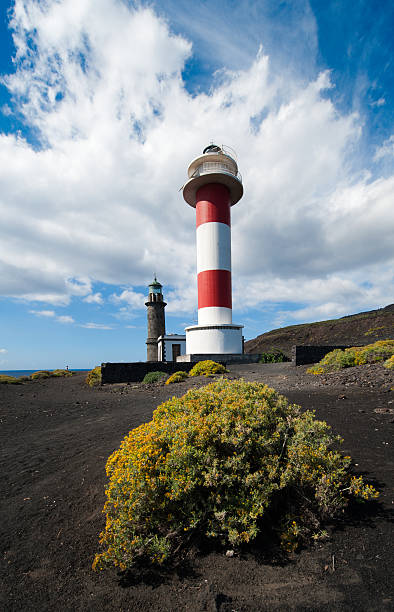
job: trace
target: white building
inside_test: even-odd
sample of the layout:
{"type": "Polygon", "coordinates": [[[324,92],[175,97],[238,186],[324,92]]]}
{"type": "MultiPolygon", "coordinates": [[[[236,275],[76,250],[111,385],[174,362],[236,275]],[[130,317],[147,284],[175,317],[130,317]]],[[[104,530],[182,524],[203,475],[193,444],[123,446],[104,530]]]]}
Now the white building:
{"type": "Polygon", "coordinates": [[[157,341],[158,351],[158,361],[172,361],[176,362],[178,356],[185,355],[186,351],[186,336],[178,334],[169,334],[160,336],[157,341]]]}

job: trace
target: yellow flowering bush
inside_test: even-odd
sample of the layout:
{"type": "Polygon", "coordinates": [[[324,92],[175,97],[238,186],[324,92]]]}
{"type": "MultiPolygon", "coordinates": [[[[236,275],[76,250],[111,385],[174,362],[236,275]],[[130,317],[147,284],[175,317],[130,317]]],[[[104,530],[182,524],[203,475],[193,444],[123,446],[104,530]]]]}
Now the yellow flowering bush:
{"type": "Polygon", "coordinates": [[[56,377],[68,377],[73,375],[74,373],[71,371],[63,369],[56,369],[51,371],[47,370],[38,371],[33,373],[28,377],[24,377],[25,380],[36,380],[49,378],[56,377]]]}
{"type": "Polygon", "coordinates": [[[205,360],[203,361],[197,362],[195,366],[190,370],[189,375],[192,376],[210,376],[216,374],[227,373],[226,367],[221,364],[215,362],[211,360],[205,360]]]}
{"type": "Polygon", "coordinates": [[[51,375],[55,377],[69,377],[73,376],[74,372],[64,369],[56,369],[52,371],[51,375]]]}
{"type": "Polygon", "coordinates": [[[372,363],[384,361],[388,358],[394,354],[394,340],[381,340],[369,345],[363,347],[359,347],[355,348],[355,361],[356,365],[361,364],[372,363]]]}
{"type": "Polygon", "coordinates": [[[166,383],[166,385],[175,383],[182,382],[187,378],[188,378],[188,373],[184,371],[178,371],[174,373],[166,380],[165,385],[166,383]]]}
{"type": "Polygon", "coordinates": [[[101,371],[101,366],[98,366],[94,368],[87,374],[85,381],[90,387],[101,385],[102,378],[101,371]]]}
{"type": "Polygon", "coordinates": [[[194,537],[214,538],[227,545],[235,546],[253,540],[263,524],[282,530],[282,544],[293,549],[295,538],[312,537],[321,521],[336,514],[346,506],[350,494],[361,498],[374,498],[378,493],[360,480],[355,487],[349,473],[350,457],[344,457],[330,446],[339,439],[332,435],[328,424],[315,419],[313,412],[305,412],[272,389],[260,383],[220,379],[206,387],[189,391],[181,398],[174,397],[159,406],[153,414],[152,420],[131,431],[107,461],[106,470],[109,478],[104,509],[106,516],[106,526],[100,537],[102,551],[94,558],[93,569],[102,569],[113,564],[124,571],[140,559],[160,564],[185,546],[194,537]]]}
{"type": "Polygon", "coordinates": [[[52,372],[48,371],[43,370],[45,371],[39,371],[35,372],[30,375],[30,379],[33,380],[43,379],[51,377],[51,373],[52,372]]]}
{"type": "Polygon", "coordinates": [[[394,340],[381,340],[369,345],[358,347],[353,347],[343,350],[337,349],[326,354],[320,362],[307,370],[307,373],[318,375],[323,373],[337,371],[344,368],[363,364],[380,362],[385,360],[394,354],[394,340]]]}
{"type": "Polygon", "coordinates": [[[33,380],[37,380],[49,378],[53,377],[68,376],[72,376],[73,372],[66,370],[59,370],[47,371],[38,371],[33,373],[29,376],[22,376],[17,378],[12,376],[4,375],[0,375],[0,383],[13,384],[20,384],[33,380]]]}
{"type": "Polygon", "coordinates": [[[394,369],[394,355],[393,355],[388,359],[386,360],[384,364],[383,364],[385,368],[390,369],[394,369]]]}
{"type": "Polygon", "coordinates": [[[0,384],[20,384],[21,380],[20,382],[18,378],[12,376],[1,374],[0,375],[0,384]]]}

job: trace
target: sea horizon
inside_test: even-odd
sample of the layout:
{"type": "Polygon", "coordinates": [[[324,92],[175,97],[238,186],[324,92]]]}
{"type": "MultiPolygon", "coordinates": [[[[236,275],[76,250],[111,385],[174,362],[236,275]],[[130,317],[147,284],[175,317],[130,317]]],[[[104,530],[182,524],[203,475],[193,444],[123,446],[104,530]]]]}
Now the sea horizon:
{"type": "MultiPolygon", "coordinates": [[[[50,369],[46,369],[42,369],[20,370],[0,370],[0,375],[12,376],[14,377],[29,376],[35,372],[44,370],[51,372],[56,368],[50,369]]],[[[91,368],[85,368],[81,369],[77,368],[69,368],[69,372],[86,372],[91,370],[91,368]]],[[[61,369],[66,369],[65,367],[61,369]]]]}

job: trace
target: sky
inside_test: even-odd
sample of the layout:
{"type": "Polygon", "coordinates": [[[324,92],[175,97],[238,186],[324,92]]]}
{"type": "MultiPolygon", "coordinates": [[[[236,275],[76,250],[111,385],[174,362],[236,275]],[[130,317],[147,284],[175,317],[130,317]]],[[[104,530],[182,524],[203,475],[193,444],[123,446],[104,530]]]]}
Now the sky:
{"type": "Polygon", "coordinates": [[[184,201],[179,190],[187,178],[187,166],[211,141],[234,148],[244,185],[244,197],[232,210],[233,322],[243,324],[245,339],[281,326],[327,319],[381,307],[394,302],[394,3],[390,0],[295,0],[291,1],[197,0],[130,1],[126,0],[1,0],[0,15],[0,369],[89,368],[107,361],[146,360],[146,287],[156,274],[164,289],[167,333],[180,333],[197,319],[195,213],[184,201]]]}

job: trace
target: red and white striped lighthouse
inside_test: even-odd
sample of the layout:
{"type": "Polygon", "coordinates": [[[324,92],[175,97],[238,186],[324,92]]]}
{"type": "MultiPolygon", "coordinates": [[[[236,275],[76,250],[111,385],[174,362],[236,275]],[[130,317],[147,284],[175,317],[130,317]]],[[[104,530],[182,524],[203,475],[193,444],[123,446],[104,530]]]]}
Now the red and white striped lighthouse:
{"type": "Polygon", "coordinates": [[[188,204],[196,208],[198,311],[198,325],[186,328],[186,354],[242,354],[242,326],[232,324],[231,261],[231,232],[230,209],[243,196],[243,186],[236,162],[227,149],[212,144],[204,149],[203,154],[192,161],[188,169],[189,179],[183,188],[183,197],[188,204]]]}

